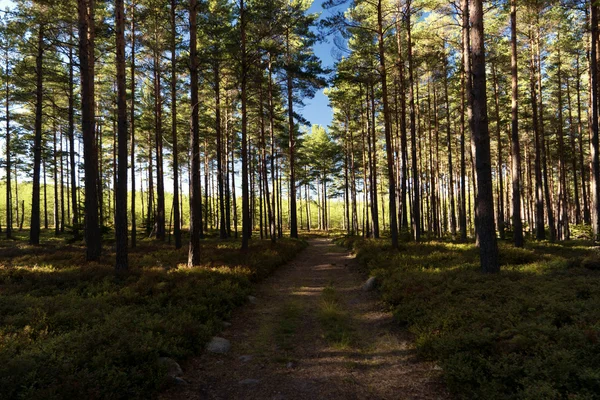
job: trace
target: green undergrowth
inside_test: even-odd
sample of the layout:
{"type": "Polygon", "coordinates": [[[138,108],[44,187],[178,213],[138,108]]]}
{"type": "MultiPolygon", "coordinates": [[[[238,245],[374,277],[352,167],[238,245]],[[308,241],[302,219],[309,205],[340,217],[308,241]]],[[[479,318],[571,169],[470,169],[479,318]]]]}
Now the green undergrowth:
{"type": "Polygon", "coordinates": [[[321,296],[321,300],[318,311],[318,318],[323,330],[323,337],[328,343],[337,348],[343,349],[347,348],[354,342],[353,331],[351,325],[351,318],[349,314],[340,303],[339,296],[334,287],[330,285],[324,288],[321,296]]]}
{"type": "Polygon", "coordinates": [[[443,369],[448,387],[460,399],[600,399],[600,255],[588,242],[578,241],[556,244],[544,242],[531,242],[523,249],[517,249],[506,243],[500,243],[501,273],[497,275],[484,275],[479,270],[478,250],[474,245],[445,242],[402,243],[399,251],[392,251],[387,241],[344,238],[340,243],[354,248],[364,272],[378,277],[381,296],[392,308],[396,321],[414,333],[418,352],[424,359],[437,360],[443,369]]]}
{"type": "Polygon", "coordinates": [[[305,242],[283,239],[273,246],[267,241],[252,241],[249,252],[240,253],[238,241],[206,240],[202,242],[202,266],[186,269],[187,246],[177,251],[171,246],[151,240],[143,240],[130,254],[130,272],[115,276],[112,265],[114,258],[109,246],[99,262],[84,263],[82,245],[68,245],[49,236],[43,238],[44,245],[35,248],[20,241],[0,241],[0,399],[128,399],[151,398],[167,384],[164,367],[157,362],[159,357],[170,357],[180,360],[201,352],[209,338],[220,330],[234,308],[244,303],[252,289],[252,283],[266,276],[278,266],[291,259],[305,246],[305,242]]]}

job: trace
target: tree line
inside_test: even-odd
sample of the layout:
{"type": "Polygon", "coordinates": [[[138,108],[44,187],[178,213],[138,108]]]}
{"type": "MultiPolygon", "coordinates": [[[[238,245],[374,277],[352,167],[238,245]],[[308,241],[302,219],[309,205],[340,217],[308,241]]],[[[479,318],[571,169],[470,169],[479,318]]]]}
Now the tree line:
{"type": "Polygon", "coordinates": [[[258,221],[261,235],[276,240],[288,225],[293,238],[298,236],[295,196],[297,175],[296,140],[304,120],[298,111],[304,100],[325,85],[324,71],[311,49],[319,37],[314,29],[318,15],[307,13],[310,1],[163,1],[153,0],[77,1],[16,1],[13,7],[3,12],[2,37],[5,101],[4,117],[6,202],[5,237],[12,237],[15,213],[22,223],[25,218],[24,201],[19,209],[18,179],[32,181],[29,243],[40,244],[42,190],[44,225],[47,229],[47,174],[52,177],[55,234],[62,234],[66,229],[85,239],[87,260],[97,260],[102,252],[102,236],[107,227],[114,226],[116,243],[116,270],[127,270],[127,247],[136,247],[139,221],[145,226],[145,233],[163,241],[172,230],[176,248],[182,247],[182,226],[190,226],[189,265],[199,264],[200,241],[210,229],[217,229],[221,238],[241,235],[244,251],[258,221]],[[184,209],[189,210],[188,221],[183,221],[184,209]]]}
{"type": "MultiPolygon", "coordinates": [[[[598,212],[598,94],[597,79],[598,31],[597,4],[590,1],[512,0],[487,2],[466,0],[448,2],[417,0],[358,0],[350,2],[348,10],[333,12],[325,26],[340,35],[339,46],[341,54],[329,94],[334,110],[334,127],[344,151],[344,170],[352,177],[346,204],[349,233],[359,231],[357,202],[367,205],[363,214],[363,234],[378,237],[381,233],[377,191],[382,180],[387,187],[389,230],[393,247],[397,247],[399,236],[419,241],[422,237],[451,237],[464,240],[473,234],[478,242],[483,272],[499,271],[497,238],[510,240],[519,248],[528,234],[538,240],[571,240],[574,226],[591,225],[593,240],[599,239],[598,212]],[[363,199],[357,199],[358,189],[362,190],[363,199]]],[[[325,4],[333,10],[346,2],[331,0],[325,4]]]]}
{"type": "Polygon", "coordinates": [[[23,223],[25,208],[18,192],[18,180],[31,180],[30,243],[40,243],[40,226],[48,227],[46,181],[50,176],[54,200],[52,220],[58,235],[68,229],[77,237],[84,233],[88,260],[98,259],[102,250],[102,233],[108,225],[116,228],[117,269],[127,269],[127,247],[136,246],[139,222],[146,233],[164,241],[172,232],[177,249],[182,246],[182,227],[190,227],[189,265],[197,265],[201,239],[214,228],[222,239],[240,235],[245,250],[253,233],[275,241],[286,229],[296,238],[299,228],[314,226],[312,205],[317,207],[317,227],[329,229],[331,199],[343,199],[343,227],[348,233],[376,237],[389,234],[393,248],[401,241],[437,237],[478,240],[483,271],[499,271],[497,238],[522,246],[525,238],[569,240],[591,225],[593,239],[599,239],[598,72],[598,6],[591,1],[559,0],[438,1],[434,0],[328,0],[321,23],[317,14],[308,13],[310,1],[229,1],[87,0],[67,1],[19,1],[3,14],[1,30],[4,116],[6,206],[5,233],[10,238],[16,222],[23,223]],[[324,86],[334,113],[330,127],[301,128],[308,124],[300,112],[304,101],[324,86]],[[329,82],[312,47],[327,33],[340,53],[329,82]]]}

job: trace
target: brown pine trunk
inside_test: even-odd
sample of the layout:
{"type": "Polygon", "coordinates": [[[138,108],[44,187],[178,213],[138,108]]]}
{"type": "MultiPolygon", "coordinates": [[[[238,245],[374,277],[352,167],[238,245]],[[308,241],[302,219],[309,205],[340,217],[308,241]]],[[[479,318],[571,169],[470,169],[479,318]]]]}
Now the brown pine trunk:
{"type": "Polygon", "coordinates": [[[411,141],[412,161],[413,199],[412,204],[413,232],[415,241],[419,241],[421,236],[421,217],[420,194],[419,177],[417,153],[416,113],[415,108],[413,67],[411,27],[411,6],[412,0],[407,0],[406,13],[407,45],[409,93],[410,123],[411,141]]]}
{"type": "Polygon", "coordinates": [[[592,120],[591,127],[591,142],[590,146],[592,170],[591,188],[593,205],[591,214],[592,220],[592,225],[595,241],[600,240],[600,173],[599,140],[598,113],[598,68],[597,64],[598,46],[598,7],[596,2],[590,2],[591,14],[591,44],[590,67],[591,116],[592,120]]]}
{"type": "MultiPolygon", "coordinates": [[[[131,173],[131,185],[132,189],[131,196],[131,247],[136,248],[137,229],[136,222],[136,196],[135,163],[135,101],[136,95],[135,91],[136,87],[135,79],[136,55],[136,48],[135,44],[136,39],[135,10],[136,4],[132,1],[131,6],[130,28],[131,30],[131,63],[130,78],[131,106],[130,113],[131,135],[130,155],[131,173]]],[[[143,203],[142,205],[142,214],[143,212],[143,203]]]]}
{"type": "Polygon", "coordinates": [[[244,0],[240,0],[240,24],[241,46],[241,116],[241,131],[242,179],[242,242],[241,249],[244,251],[248,249],[250,236],[252,227],[251,226],[249,203],[249,171],[247,133],[248,118],[247,117],[247,78],[248,70],[246,48],[246,12],[244,0]]]}
{"type": "Polygon", "coordinates": [[[42,149],[42,138],[43,78],[43,62],[44,40],[44,26],[40,24],[38,30],[37,52],[36,61],[36,96],[35,119],[35,131],[33,149],[34,157],[33,172],[32,207],[31,211],[29,244],[38,245],[40,241],[40,169],[42,161],[41,157],[42,149]]]}
{"type": "Polygon", "coordinates": [[[200,239],[202,220],[202,210],[200,184],[200,161],[199,138],[198,101],[198,74],[197,43],[197,0],[190,0],[189,9],[190,39],[190,55],[191,121],[190,144],[191,158],[190,169],[191,167],[190,192],[190,240],[188,258],[188,266],[192,267],[200,264],[200,239]]]}
{"type": "Polygon", "coordinates": [[[522,247],[524,243],[521,215],[520,187],[521,159],[519,138],[518,131],[518,79],[517,56],[516,21],[516,0],[511,0],[511,12],[510,16],[511,24],[511,93],[512,97],[511,112],[511,148],[512,166],[511,170],[512,184],[512,212],[513,234],[513,242],[516,247],[522,247]]]}
{"type": "Polygon", "coordinates": [[[95,71],[94,47],[95,33],[94,8],[96,0],[78,0],[79,34],[79,50],[81,85],[82,119],[82,130],[84,153],[85,187],[85,238],[87,247],[86,258],[89,261],[97,260],[101,254],[101,234],[98,215],[99,203],[99,194],[97,185],[98,179],[98,156],[96,144],[94,79],[95,71]]]}
{"type": "Polygon", "coordinates": [[[476,198],[477,216],[481,268],[484,273],[494,273],[499,272],[498,250],[495,227],[491,169],[490,140],[488,128],[486,93],[485,55],[484,44],[483,7],[482,0],[472,0],[470,10],[470,20],[472,28],[470,33],[471,45],[472,73],[472,116],[471,120],[472,140],[475,151],[475,163],[477,175],[477,194],[476,198]]]}
{"type": "Polygon", "coordinates": [[[115,270],[120,272],[128,269],[128,250],[127,245],[128,233],[127,210],[127,170],[128,166],[127,119],[125,56],[125,39],[124,32],[125,28],[124,5],[124,0],[115,0],[115,21],[116,43],[117,103],[117,119],[118,159],[117,182],[115,194],[115,223],[116,257],[115,270]]]}
{"type": "Polygon", "coordinates": [[[171,133],[173,153],[172,152],[173,174],[173,204],[172,213],[174,217],[174,226],[173,230],[175,243],[175,248],[178,249],[182,247],[181,228],[181,223],[180,219],[181,213],[180,209],[179,178],[179,165],[178,161],[179,155],[177,131],[177,66],[176,43],[177,38],[176,13],[176,0],[171,0],[170,4],[171,20],[171,111],[171,133]]]}

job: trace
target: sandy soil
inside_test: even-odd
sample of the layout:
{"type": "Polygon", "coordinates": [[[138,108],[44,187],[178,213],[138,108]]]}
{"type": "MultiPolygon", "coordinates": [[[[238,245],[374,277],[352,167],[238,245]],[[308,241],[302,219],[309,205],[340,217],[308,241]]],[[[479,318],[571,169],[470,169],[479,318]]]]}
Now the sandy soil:
{"type": "Polygon", "coordinates": [[[396,326],[390,313],[384,310],[375,293],[360,290],[364,279],[356,270],[356,262],[350,254],[327,239],[312,239],[309,246],[293,261],[255,288],[256,303],[240,308],[231,320],[231,325],[219,335],[232,341],[231,351],[226,355],[204,354],[182,365],[188,385],[176,385],[160,396],[164,400],[187,399],[270,399],[276,400],[311,399],[449,399],[435,364],[418,360],[409,334],[396,326]],[[335,295],[339,307],[345,315],[351,334],[347,341],[332,341],[326,335],[327,329],[319,316],[326,298],[322,292],[327,286],[335,295]]]}

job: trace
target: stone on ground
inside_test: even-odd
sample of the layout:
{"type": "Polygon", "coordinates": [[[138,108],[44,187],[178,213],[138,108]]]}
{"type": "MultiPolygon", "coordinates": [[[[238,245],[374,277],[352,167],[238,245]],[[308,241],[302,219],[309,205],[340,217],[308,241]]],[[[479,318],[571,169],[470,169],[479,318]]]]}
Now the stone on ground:
{"type": "Polygon", "coordinates": [[[230,349],[231,345],[230,341],[224,338],[218,337],[213,337],[211,341],[206,345],[206,350],[211,353],[223,354],[227,353],[230,349]]]}
{"type": "Polygon", "coordinates": [[[374,290],[377,282],[376,281],[376,277],[371,277],[363,284],[362,289],[364,291],[370,291],[374,290]]]}
{"type": "Polygon", "coordinates": [[[160,364],[166,367],[167,371],[167,376],[172,377],[170,378],[175,378],[179,377],[183,375],[183,372],[180,366],[174,359],[167,357],[159,357],[158,360],[159,364],[160,364]]]}

